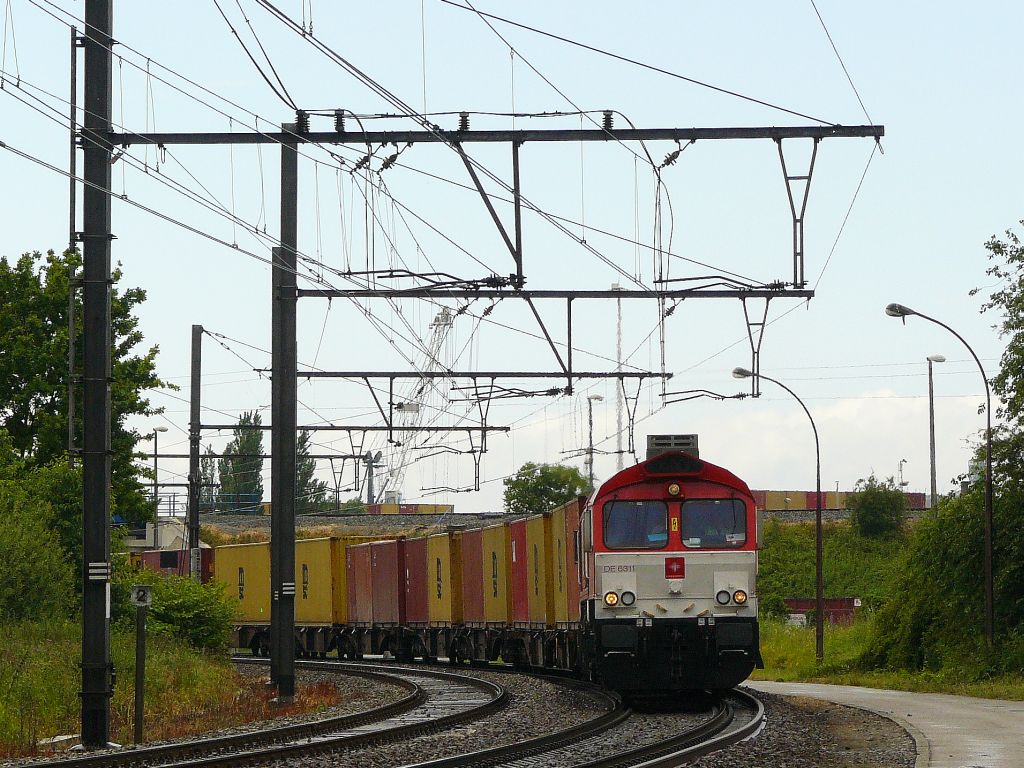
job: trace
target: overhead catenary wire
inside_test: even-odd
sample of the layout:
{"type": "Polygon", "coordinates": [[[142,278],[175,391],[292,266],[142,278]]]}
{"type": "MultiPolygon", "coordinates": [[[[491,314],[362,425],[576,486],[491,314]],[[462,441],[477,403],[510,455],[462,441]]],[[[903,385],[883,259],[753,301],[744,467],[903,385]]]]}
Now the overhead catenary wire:
{"type": "MultiPolygon", "coordinates": [[[[152,63],[191,86],[245,113],[256,121],[255,126],[245,125],[257,133],[275,141],[281,141],[272,135],[260,130],[258,123],[260,116],[201,84],[183,75],[172,68],[146,56],[122,41],[117,42],[121,48],[146,59],[147,63],[152,63]]],[[[56,20],[70,28],[71,23],[59,17],[53,12],[43,7],[44,4],[80,23],[85,24],[84,20],[60,7],[50,0],[28,0],[29,3],[56,20]]],[[[154,79],[158,80],[182,95],[226,117],[232,116],[228,113],[208,102],[184,90],[168,80],[157,75],[151,75],[154,79]]],[[[570,220],[549,214],[523,198],[528,208],[541,215],[553,223],[570,220]]],[[[637,276],[624,275],[632,282],[644,287],[637,276]]],[[[603,260],[607,259],[588,244],[584,244],[587,249],[599,256],[603,260]]],[[[558,226],[560,230],[574,240],[577,239],[563,226],[558,226]]],[[[142,66],[129,60],[129,64],[143,72],[142,66]]],[[[120,60],[125,60],[118,53],[110,52],[120,60]]],[[[534,116],[540,116],[548,113],[530,113],[534,116]]],[[[718,269],[712,265],[702,265],[712,269],[718,269]]],[[[574,114],[576,113],[550,113],[552,114],[574,114]]],[[[501,182],[509,192],[508,185],[501,182]]],[[[319,144],[312,145],[324,149],[319,144]]],[[[302,138],[297,133],[296,138],[302,138]]],[[[355,117],[355,113],[348,112],[355,117]]],[[[490,172],[483,169],[491,176],[490,172]]]]}
{"type": "Polygon", "coordinates": [[[382,226],[382,231],[384,231],[383,227],[382,226]]]}
{"type": "Polygon", "coordinates": [[[843,59],[839,52],[837,47],[814,0],[810,0],[811,5],[841,66],[862,110],[868,123],[873,123],[866,107],[843,59]]]}
{"type": "Polygon", "coordinates": [[[231,32],[254,67],[276,96],[287,106],[294,110],[299,109],[288,92],[276,70],[262,43],[253,28],[240,3],[236,0],[236,4],[266,60],[277,81],[277,86],[272,82],[250,51],[217,0],[212,1],[231,32]]]}
{"type": "Polygon", "coordinates": [[[461,10],[469,11],[524,30],[557,40],[564,43],[584,49],[677,79],[779,111],[827,125],[837,125],[837,123],[803,113],[734,91],[692,78],[592,46],[502,17],[476,10],[468,2],[464,5],[450,0],[441,0],[441,2],[461,10]]]}

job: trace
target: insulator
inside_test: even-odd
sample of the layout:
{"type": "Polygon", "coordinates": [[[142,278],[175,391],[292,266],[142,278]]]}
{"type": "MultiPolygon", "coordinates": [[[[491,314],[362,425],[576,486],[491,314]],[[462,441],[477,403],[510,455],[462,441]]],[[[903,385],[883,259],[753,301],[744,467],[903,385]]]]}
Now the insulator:
{"type": "Polygon", "coordinates": [[[308,112],[301,110],[296,110],[296,122],[297,132],[301,134],[309,133],[310,129],[310,120],[308,112]]]}
{"type": "Polygon", "coordinates": [[[469,116],[468,112],[460,112],[459,117],[459,126],[458,130],[461,132],[468,131],[469,129],[469,116]]]}
{"type": "Polygon", "coordinates": [[[613,112],[610,110],[605,110],[603,113],[603,119],[602,126],[603,130],[607,131],[611,131],[613,128],[613,112]]]}
{"type": "Polygon", "coordinates": [[[341,133],[345,132],[345,118],[343,110],[335,110],[334,117],[334,131],[341,133]]]}

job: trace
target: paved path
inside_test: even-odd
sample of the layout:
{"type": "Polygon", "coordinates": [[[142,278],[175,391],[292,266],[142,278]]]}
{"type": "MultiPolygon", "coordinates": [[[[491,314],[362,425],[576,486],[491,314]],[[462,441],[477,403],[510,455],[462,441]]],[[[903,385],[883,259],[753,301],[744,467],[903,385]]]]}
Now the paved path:
{"type": "Polygon", "coordinates": [[[927,694],[846,686],[748,681],[746,685],[757,690],[780,695],[807,696],[859,707],[887,716],[904,726],[918,743],[917,768],[1024,768],[1024,701],[1008,701],[939,694],[927,694]]]}

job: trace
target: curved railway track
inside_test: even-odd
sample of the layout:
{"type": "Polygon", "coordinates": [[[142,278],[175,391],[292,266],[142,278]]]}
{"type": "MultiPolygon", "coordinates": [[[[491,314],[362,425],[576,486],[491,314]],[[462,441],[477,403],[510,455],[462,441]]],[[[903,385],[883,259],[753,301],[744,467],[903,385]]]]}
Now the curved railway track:
{"type": "MultiPolygon", "coordinates": [[[[296,662],[296,666],[373,677],[404,687],[409,693],[400,700],[368,711],[256,731],[114,752],[109,752],[31,764],[31,768],[50,765],[54,768],[179,768],[184,765],[211,768],[252,764],[328,752],[346,752],[398,741],[427,733],[439,731],[486,716],[506,706],[509,698],[506,688],[487,681],[432,670],[389,667],[387,671],[374,670],[368,664],[329,662],[296,662]]],[[[238,663],[262,664],[267,662],[235,658],[238,663]]]]}
{"type": "Polygon", "coordinates": [[[651,730],[636,726],[644,716],[620,706],[605,714],[573,728],[513,744],[461,755],[408,765],[402,768],[481,768],[495,766],[506,768],[544,768],[551,766],[582,768],[624,768],[641,765],[645,768],[672,768],[683,765],[701,756],[741,741],[756,732],[763,723],[763,707],[760,701],[743,692],[734,691],[712,708],[709,717],[677,733],[653,741],[642,737],[651,730]]]}
{"type": "MultiPolygon", "coordinates": [[[[332,753],[338,755],[339,764],[358,764],[359,751],[446,730],[490,715],[508,704],[509,694],[506,687],[464,674],[386,664],[315,661],[302,661],[299,667],[366,676],[403,687],[408,694],[393,703],[363,712],[237,734],[35,763],[30,765],[66,768],[163,768],[240,766],[332,753]]],[[[762,726],[764,709],[759,701],[745,692],[734,691],[712,706],[706,717],[660,716],[654,730],[646,715],[627,708],[619,697],[589,684],[559,677],[553,680],[559,684],[574,687],[603,699],[604,711],[596,717],[569,728],[514,743],[408,765],[404,768],[461,768],[493,766],[508,768],[538,768],[555,765],[576,768],[672,768],[747,738],[762,726]],[[670,735],[662,739],[667,717],[670,735]]],[[[241,656],[235,663],[261,665],[267,662],[241,656]]],[[[522,671],[496,667],[488,671],[522,671]]]]}

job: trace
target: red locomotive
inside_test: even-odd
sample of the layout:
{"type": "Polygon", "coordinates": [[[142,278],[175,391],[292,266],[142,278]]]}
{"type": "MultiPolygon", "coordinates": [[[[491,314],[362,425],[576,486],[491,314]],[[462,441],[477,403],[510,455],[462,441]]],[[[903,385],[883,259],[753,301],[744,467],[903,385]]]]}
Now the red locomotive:
{"type": "Polygon", "coordinates": [[[728,689],[743,681],[755,667],[763,667],[759,650],[756,586],[757,562],[757,520],[754,500],[746,484],[732,473],[685,452],[669,450],[617,474],[601,485],[585,507],[580,534],[581,650],[589,675],[618,690],[728,689]]]}

